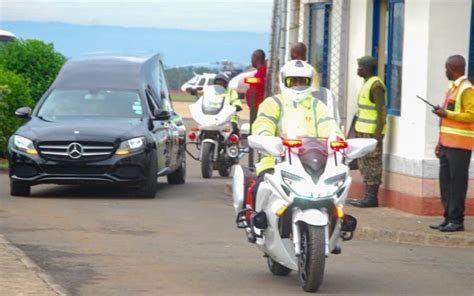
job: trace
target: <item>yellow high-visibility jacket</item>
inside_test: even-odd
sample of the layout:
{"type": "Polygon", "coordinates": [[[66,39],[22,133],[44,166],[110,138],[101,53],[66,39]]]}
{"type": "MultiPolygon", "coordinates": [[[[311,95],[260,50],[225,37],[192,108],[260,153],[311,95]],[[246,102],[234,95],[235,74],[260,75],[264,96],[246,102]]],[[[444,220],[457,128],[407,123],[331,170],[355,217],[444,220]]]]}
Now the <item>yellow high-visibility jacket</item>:
{"type": "MultiPolygon", "coordinates": [[[[338,123],[328,111],[327,106],[322,102],[311,95],[297,103],[290,100],[281,95],[276,95],[265,99],[260,105],[258,110],[257,117],[252,126],[252,135],[280,136],[285,138],[308,137],[327,138],[331,132],[335,131],[342,137],[338,123]]],[[[256,166],[257,175],[267,169],[272,169],[275,165],[275,158],[266,154],[256,166]]]]}

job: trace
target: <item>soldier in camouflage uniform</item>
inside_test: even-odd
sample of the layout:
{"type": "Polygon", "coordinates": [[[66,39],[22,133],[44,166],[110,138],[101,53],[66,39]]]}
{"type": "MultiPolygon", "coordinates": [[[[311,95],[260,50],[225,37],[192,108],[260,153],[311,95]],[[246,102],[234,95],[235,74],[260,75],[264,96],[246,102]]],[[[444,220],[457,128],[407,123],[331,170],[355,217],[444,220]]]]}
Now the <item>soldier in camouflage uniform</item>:
{"type": "Polygon", "coordinates": [[[358,75],[364,79],[364,83],[359,94],[358,103],[358,114],[355,126],[356,136],[362,138],[373,138],[378,141],[377,148],[372,152],[362,158],[358,159],[358,165],[362,176],[366,185],[366,194],[362,199],[352,200],[348,201],[353,205],[359,207],[378,207],[378,190],[381,183],[383,166],[382,162],[383,150],[383,139],[386,129],[386,89],[384,84],[380,78],[375,75],[377,62],[371,55],[358,59],[358,75]]]}

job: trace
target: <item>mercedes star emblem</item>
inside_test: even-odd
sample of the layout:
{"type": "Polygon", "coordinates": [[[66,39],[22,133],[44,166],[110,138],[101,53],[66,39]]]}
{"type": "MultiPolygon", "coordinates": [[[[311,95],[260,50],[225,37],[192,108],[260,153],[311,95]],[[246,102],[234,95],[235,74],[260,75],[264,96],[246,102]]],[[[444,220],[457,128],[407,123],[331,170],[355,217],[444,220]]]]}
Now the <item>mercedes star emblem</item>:
{"type": "Polygon", "coordinates": [[[68,156],[73,159],[77,159],[81,157],[83,153],[83,148],[81,144],[75,142],[68,145],[67,150],[68,156]]]}

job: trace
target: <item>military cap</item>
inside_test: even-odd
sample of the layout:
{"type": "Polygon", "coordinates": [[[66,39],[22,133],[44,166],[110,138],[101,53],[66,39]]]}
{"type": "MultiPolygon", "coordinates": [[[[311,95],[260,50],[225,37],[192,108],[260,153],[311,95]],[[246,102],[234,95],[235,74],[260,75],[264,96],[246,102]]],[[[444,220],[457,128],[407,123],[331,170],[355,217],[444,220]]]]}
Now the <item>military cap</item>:
{"type": "Polygon", "coordinates": [[[357,60],[359,65],[362,66],[373,67],[377,65],[377,61],[374,57],[370,56],[364,56],[358,59],[357,60]]]}

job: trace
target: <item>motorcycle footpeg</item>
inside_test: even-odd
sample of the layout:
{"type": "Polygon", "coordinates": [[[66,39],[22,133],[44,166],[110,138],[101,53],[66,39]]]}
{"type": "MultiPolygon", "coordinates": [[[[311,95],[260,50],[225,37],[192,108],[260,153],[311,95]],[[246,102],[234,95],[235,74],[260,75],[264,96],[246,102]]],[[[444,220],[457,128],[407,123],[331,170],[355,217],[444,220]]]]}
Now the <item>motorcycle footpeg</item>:
{"type": "Polygon", "coordinates": [[[247,237],[247,239],[249,243],[253,243],[254,244],[256,243],[256,239],[255,235],[252,231],[248,231],[247,233],[246,231],[247,237]]]}
{"type": "Polygon", "coordinates": [[[341,237],[343,241],[348,241],[353,239],[354,233],[355,232],[348,232],[342,231],[340,235],[340,237],[341,237]]]}
{"type": "Polygon", "coordinates": [[[246,213],[252,209],[248,208],[245,208],[241,210],[240,210],[237,215],[236,222],[237,228],[242,229],[249,228],[250,226],[248,221],[246,217],[246,213]]]}
{"type": "Polygon", "coordinates": [[[330,253],[335,254],[337,255],[342,253],[342,250],[340,246],[335,246],[335,247],[332,251],[332,252],[330,253]]]}

